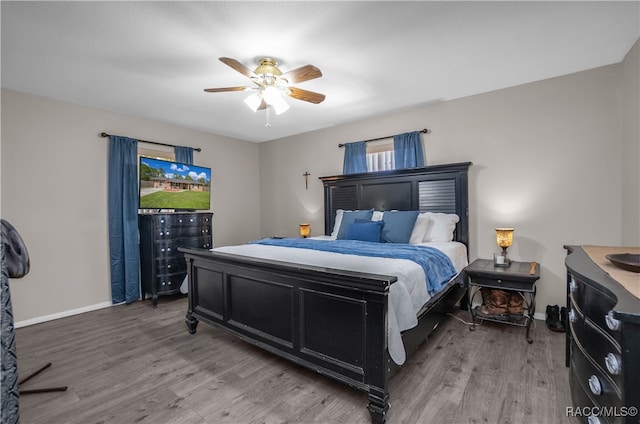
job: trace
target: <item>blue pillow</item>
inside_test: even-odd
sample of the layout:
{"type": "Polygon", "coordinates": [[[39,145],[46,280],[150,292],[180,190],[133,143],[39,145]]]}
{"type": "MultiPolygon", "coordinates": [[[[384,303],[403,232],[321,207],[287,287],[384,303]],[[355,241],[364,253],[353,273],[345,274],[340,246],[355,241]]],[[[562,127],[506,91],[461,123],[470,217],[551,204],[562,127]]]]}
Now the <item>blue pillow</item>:
{"type": "Polygon", "coordinates": [[[381,233],[382,242],[393,243],[409,243],[413,229],[420,211],[385,211],[383,215],[383,219],[385,223],[381,233]]]}
{"type": "Polygon", "coordinates": [[[355,222],[356,219],[361,219],[369,221],[371,220],[373,213],[373,209],[368,210],[346,211],[343,214],[340,226],[340,228],[336,237],[338,239],[345,239],[350,225],[355,222]]]}
{"type": "Polygon", "coordinates": [[[381,233],[384,223],[383,221],[369,221],[358,219],[349,226],[346,237],[347,240],[355,240],[380,243],[381,239],[381,233]]]}

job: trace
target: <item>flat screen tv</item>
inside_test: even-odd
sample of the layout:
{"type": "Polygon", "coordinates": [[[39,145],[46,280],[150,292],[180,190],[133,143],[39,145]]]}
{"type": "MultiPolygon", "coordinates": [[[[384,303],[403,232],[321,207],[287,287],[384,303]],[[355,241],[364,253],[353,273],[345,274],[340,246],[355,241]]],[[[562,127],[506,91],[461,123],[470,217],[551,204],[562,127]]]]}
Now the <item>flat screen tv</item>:
{"type": "Polygon", "coordinates": [[[210,210],[211,178],[211,172],[210,168],[145,157],[140,157],[139,166],[139,209],[204,210],[210,210]]]}

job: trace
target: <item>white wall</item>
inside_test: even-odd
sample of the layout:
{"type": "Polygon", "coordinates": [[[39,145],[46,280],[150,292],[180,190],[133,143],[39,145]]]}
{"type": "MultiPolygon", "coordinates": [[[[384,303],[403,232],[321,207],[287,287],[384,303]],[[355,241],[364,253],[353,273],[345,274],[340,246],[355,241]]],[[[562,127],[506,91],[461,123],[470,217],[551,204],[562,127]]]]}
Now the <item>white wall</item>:
{"type": "Polygon", "coordinates": [[[626,56],[622,64],[619,92],[622,104],[620,117],[622,128],[622,219],[623,223],[622,232],[622,244],[626,246],[640,246],[640,167],[638,163],[640,156],[640,101],[638,93],[640,93],[640,39],[626,56]]]}
{"type": "MultiPolygon", "coordinates": [[[[470,161],[470,260],[480,257],[489,258],[497,250],[494,227],[514,226],[516,239],[509,251],[514,260],[541,262],[541,278],[538,284],[538,314],[543,313],[546,304],[563,304],[565,300],[565,244],[620,245],[622,228],[621,126],[619,120],[617,90],[621,65],[618,64],[457,100],[428,105],[395,114],[260,144],[260,182],[263,214],[261,224],[262,235],[295,236],[298,222],[310,221],[313,234],[323,234],[322,186],[318,176],[341,174],[343,153],[337,144],[426,128],[433,132],[424,138],[427,165],[470,161]],[[312,174],[309,190],[305,190],[302,174],[306,170],[312,174]]],[[[631,160],[638,168],[638,156],[631,160]]]]}
{"type": "Polygon", "coordinates": [[[110,304],[110,287],[107,208],[107,166],[108,140],[97,135],[102,131],[142,139],[202,148],[202,153],[194,152],[194,164],[212,167],[212,210],[214,214],[214,244],[243,243],[259,235],[258,148],[256,144],[151,121],[144,120],[16,92],[2,90],[2,192],[2,216],[17,228],[25,242],[31,259],[31,272],[22,279],[10,282],[15,320],[20,323],[110,304]]]}

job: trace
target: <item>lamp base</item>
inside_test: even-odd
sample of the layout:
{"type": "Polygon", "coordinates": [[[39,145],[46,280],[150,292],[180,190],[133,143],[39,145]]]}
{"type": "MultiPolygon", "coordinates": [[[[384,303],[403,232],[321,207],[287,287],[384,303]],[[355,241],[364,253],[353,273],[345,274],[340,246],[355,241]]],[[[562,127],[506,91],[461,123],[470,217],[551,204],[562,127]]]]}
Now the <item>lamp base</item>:
{"type": "Polygon", "coordinates": [[[497,252],[499,253],[494,253],[494,266],[497,267],[508,267],[511,265],[511,261],[509,258],[508,254],[505,252],[497,252]]]}

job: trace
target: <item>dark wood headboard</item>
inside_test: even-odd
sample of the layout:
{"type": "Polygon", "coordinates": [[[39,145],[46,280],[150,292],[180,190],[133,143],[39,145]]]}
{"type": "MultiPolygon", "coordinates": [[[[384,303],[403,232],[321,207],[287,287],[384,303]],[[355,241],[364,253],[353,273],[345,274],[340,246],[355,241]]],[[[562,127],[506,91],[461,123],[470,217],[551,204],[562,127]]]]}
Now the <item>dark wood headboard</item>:
{"type": "Polygon", "coordinates": [[[427,167],[321,177],[324,185],[325,223],[325,234],[330,235],[334,225],[335,214],[338,209],[351,210],[361,209],[390,210],[417,210],[424,212],[456,213],[460,218],[454,236],[454,240],[464,243],[468,248],[469,238],[468,197],[468,169],[472,162],[428,166],[427,167]]]}

